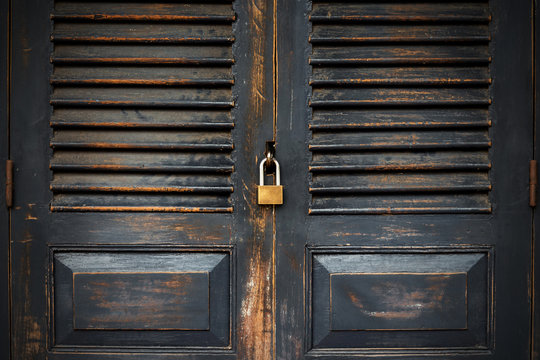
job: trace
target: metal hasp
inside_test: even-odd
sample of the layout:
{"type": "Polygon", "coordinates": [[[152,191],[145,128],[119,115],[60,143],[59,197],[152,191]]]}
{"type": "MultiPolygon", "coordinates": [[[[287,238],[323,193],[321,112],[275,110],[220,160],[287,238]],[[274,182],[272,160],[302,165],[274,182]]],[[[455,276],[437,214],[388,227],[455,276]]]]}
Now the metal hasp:
{"type": "Polygon", "coordinates": [[[280,183],[280,167],[278,161],[274,158],[269,156],[264,159],[260,162],[259,169],[258,201],[258,205],[279,205],[283,204],[283,187],[280,183]],[[265,175],[265,163],[268,161],[272,161],[275,166],[275,185],[264,185],[265,175]]]}

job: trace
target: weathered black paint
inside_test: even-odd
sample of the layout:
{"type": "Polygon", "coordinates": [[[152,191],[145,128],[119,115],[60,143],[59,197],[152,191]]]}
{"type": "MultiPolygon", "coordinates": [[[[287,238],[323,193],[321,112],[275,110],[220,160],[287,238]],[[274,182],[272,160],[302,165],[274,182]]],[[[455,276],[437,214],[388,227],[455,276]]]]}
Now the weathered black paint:
{"type": "MultiPolygon", "coordinates": [[[[478,144],[459,138],[459,147],[487,149],[489,137],[494,142],[489,154],[493,164],[489,177],[460,169],[451,178],[427,177],[419,188],[405,175],[396,174],[385,190],[387,199],[402,191],[414,198],[417,193],[490,192],[491,209],[484,196],[474,215],[445,214],[423,215],[331,215],[307,215],[312,192],[324,195],[370,193],[381,178],[366,176],[360,184],[352,177],[343,176],[344,186],[333,187],[331,174],[310,175],[310,77],[313,86],[350,85],[344,69],[338,82],[328,83],[323,72],[311,78],[309,36],[309,2],[281,0],[276,2],[236,0],[234,84],[232,118],[215,111],[216,117],[185,117],[203,124],[187,124],[173,114],[149,110],[147,122],[130,121],[130,115],[119,119],[111,107],[74,120],[65,113],[50,118],[56,133],[49,129],[50,108],[48,101],[51,74],[54,87],[94,85],[88,95],[121,95],[113,86],[161,86],[151,94],[165,95],[164,88],[184,84],[176,79],[134,77],[132,82],[98,72],[87,78],[68,73],[52,74],[48,3],[31,0],[14,1],[13,66],[11,149],[14,156],[16,193],[12,224],[13,282],[13,358],[98,359],[222,358],[227,359],[301,358],[338,359],[364,354],[406,359],[452,355],[457,358],[500,359],[529,358],[529,305],[527,276],[530,272],[531,211],[527,205],[528,160],[532,157],[532,129],[530,8],[525,2],[509,6],[507,1],[492,0],[492,11],[491,116],[457,117],[429,116],[422,131],[443,127],[470,127],[474,133],[494,122],[491,131],[478,144]],[[221,246],[232,247],[236,255],[229,264],[233,274],[229,294],[237,300],[231,305],[231,349],[215,349],[209,339],[207,351],[190,347],[193,340],[188,334],[179,342],[160,331],[123,334],[104,339],[105,333],[92,338],[77,337],[66,347],[56,346],[51,337],[51,309],[45,300],[52,290],[69,280],[55,282],[53,266],[54,252],[129,252],[136,248],[140,261],[152,252],[217,251],[221,246]],[[489,253],[495,270],[488,268],[478,278],[495,277],[494,307],[480,303],[491,291],[479,285],[476,309],[492,309],[496,325],[493,339],[489,315],[470,326],[487,329],[488,335],[439,334],[429,339],[403,332],[397,336],[405,344],[409,338],[421,348],[430,342],[437,349],[381,350],[359,349],[358,334],[343,332],[336,338],[314,345],[311,338],[310,287],[313,254],[331,254],[342,259],[359,253],[402,254],[413,251],[428,257],[447,252],[468,255],[478,252],[489,253]],[[134,165],[124,184],[107,173],[97,181],[64,174],[53,180],[48,164],[53,151],[48,145],[53,138],[53,149],[86,149],[99,147],[79,133],[84,126],[96,127],[87,134],[103,136],[103,129],[132,127],[161,134],[182,133],[186,128],[229,132],[234,121],[233,142],[212,136],[206,150],[230,151],[234,143],[232,182],[223,181],[232,168],[226,163],[223,177],[207,178],[203,189],[190,186],[194,178],[178,176],[163,179],[163,187],[144,187],[148,177],[142,172],[146,159],[134,165]],[[48,186],[52,182],[54,192],[64,192],[81,204],[98,192],[106,195],[93,198],[94,204],[127,199],[124,210],[139,199],[124,197],[123,193],[142,192],[150,202],[170,199],[185,201],[193,197],[155,196],[151,193],[192,191],[230,196],[233,214],[170,214],[165,207],[157,213],[50,212],[49,204],[54,197],[48,186]],[[263,154],[265,141],[272,138],[276,130],[276,156],[281,164],[286,203],[275,209],[256,206],[257,164],[263,154]],[[486,350],[457,349],[467,341],[468,346],[482,345],[486,350]],[[273,57],[273,32],[277,31],[276,69],[273,57]],[[132,346],[137,335],[145,339],[139,348],[132,346]],[[170,340],[171,347],[151,347],[170,340]],[[107,348],[96,347],[99,337],[107,348]],[[398,189],[401,181],[410,186],[398,189]],[[272,94],[277,83],[277,98],[272,94]]],[[[209,60],[192,45],[180,61],[164,45],[149,55],[141,38],[129,39],[136,43],[122,60],[123,51],[107,59],[99,58],[102,44],[89,44],[88,50],[95,55],[85,66],[98,63],[142,66],[158,55],[162,64],[232,65],[227,53],[217,54],[210,45],[204,49],[217,56],[209,60]]],[[[344,136],[334,136],[335,130],[374,128],[369,122],[347,123],[314,117],[311,128],[332,130],[311,141],[313,152],[342,150],[344,136]]],[[[114,148],[125,146],[169,150],[194,143],[155,142],[131,131],[121,144],[107,145],[114,148]]],[[[70,40],[61,30],[56,40],[64,41],[53,58],[53,64],[64,64],[86,56],[69,49],[70,40]]],[[[186,22],[185,14],[146,18],[132,8],[133,15],[116,14],[108,20],[186,22]]],[[[425,13],[439,15],[416,18],[428,31],[431,21],[455,22],[454,11],[443,13],[425,8],[425,13]]],[[[475,75],[474,104],[485,106],[486,78],[484,72],[475,75]]],[[[456,46],[464,64],[486,64],[483,46],[481,57],[456,46]]],[[[404,81],[366,82],[370,86],[418,86],[401,71],[404,81]]],[[[407,128],[384,110],[377,116],[392,129],[407,128]]],[[[168,107],[172,104],[145,98],[123,105],[168,107]]],[[[469,21],[487,21],[485,12],[467,4],[469,21]]],[[[372,140],[353,137],[348,151],[365,150],[372,140]]],[[[457,86],[461,71],[446,81],[430,80],[428,86],[457,86]]],[[[315,32],[315,42],[330,41],[341,30],[333,24],[333,33],[315,32]]],[[[386,334],[377,338],[379,349],[396,344],[396,335],[386,334]]],[[[84,13],[80,19],[81,41],[87,41],[85,20],[105,20],[84,13]]],[[[65,89],[52,94],[56,105],[68,104],[65,89]]],[[[478,35],[466,41],[485,41],[485,24],[474,28],[478,35]]],[[[319,21],[358,21],[335,14],[333,19],[318,13],[319,21]]],[[[170,40],[157,30],[158,42],[181,42],[175,33],[170,40]]],[[[401,152],[411,142],[406,136],[393,145],[401,152]]],[[[406,21],[392,7],[386,20],[406,21]]],[[[471,167],[487,172],[485,155],[471,167]]],[[[74,170],[64,163],[52,161],[58,171],[74,170]]],[[[222,80],[211,86],[231,86],[229,73],[222,80]]],[[[59,205],[66,211],[73,203],[63,198],[59,205]]],[[[404,264],[414,269],[423,263],[417,259],[404,264]]],[[[231,39],[224,35],[211,41],[229,43],[231,39]]],[[[227,23],[230,19],[211,17],[207,20],[227,23]]],[[[321,97],[318,105],[329,105],[330,98],[321,97]]],[[[227,107],[227,95],[215,100],[227,107]]],[[[343,92],[344,96],[375,93],[343,92]]],[[[188,78],[189,86],[204,84],[188,78]]],[[[96,151],[105,156],[112,149],[96,151]]],[[[313,58],[312,65],[326,60],[313,58]]],[[[71,15],[55,14],[61,20],[71,15]]],[[[464,96],[458,102],[471,104],[464,96]]],[[[170,26],[183,31],[189,27],[170,26]]],[[[213,158],[212,165],[224,163],[213,158]]],[[[371,20],[369,11],[362,20],[371,20]]],[[[429,58],[426,63],[441,61],[429,58]]]]}
{"type": "MultiPolygon", "coordinates": [[[[9,359],[11,351],[10,334],[10,326],[11,322],[9,300],[10,294],[9,283],[11,275],[9,271],[9,263],[10,245],[9,238],[10,232],[9,217],[9,213],[5,205],[6,195],[5,191],[1,191],[5,183],[5,169],[0,167],[0,213],[0,274],[0,321],[0,347],[2,356],[9,359]]],[[[10,17],[10,0],[1,0],[0,5],[0,106],[0,162],[5,163],[9,155],[9,144],[8,140],[9,130],[9,66],[10,17]]]]}

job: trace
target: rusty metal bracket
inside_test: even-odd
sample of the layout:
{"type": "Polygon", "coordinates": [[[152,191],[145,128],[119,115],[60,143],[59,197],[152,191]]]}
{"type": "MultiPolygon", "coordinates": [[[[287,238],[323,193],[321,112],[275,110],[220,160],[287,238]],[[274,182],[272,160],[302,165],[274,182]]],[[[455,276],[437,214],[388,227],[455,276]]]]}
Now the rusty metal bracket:
{"type": "Polygon", "coordinates": [[[529,205],[532,207],[536,207],[537,199],[537,186],[538,182],[537,169],[537,161],[535,160],[531,160],[529,166],[529,205]]]}
{"type": "Polygon", "coordinates": [[[6,195],[5,193],[6,199],[6,204],[7,208],[11,208],[13,205],[13,161],[11,160],[7,160],[6,163],[6,195]]]}

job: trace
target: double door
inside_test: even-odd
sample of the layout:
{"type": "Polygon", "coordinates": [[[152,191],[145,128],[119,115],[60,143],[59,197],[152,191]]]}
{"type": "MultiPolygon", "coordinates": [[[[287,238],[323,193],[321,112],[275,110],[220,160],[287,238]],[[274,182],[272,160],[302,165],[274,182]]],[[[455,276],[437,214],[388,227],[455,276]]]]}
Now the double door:
{"type": "Polygon", "coordinates": [[[528,195],[528,164],[533,155],[531,4],[499,0],[403,2],[253,0],[180,2],[18,0],[11,3],[10,156],[14,163],[14,206],[11,210],[11,349],[13,359],[311,359],[389,358],[524,359],[529,357],[532,215],[528,195]],[[266,140],[274,140],[284,188],[283,206],[257,205],[258,164],[264,157],[266,140]]]}

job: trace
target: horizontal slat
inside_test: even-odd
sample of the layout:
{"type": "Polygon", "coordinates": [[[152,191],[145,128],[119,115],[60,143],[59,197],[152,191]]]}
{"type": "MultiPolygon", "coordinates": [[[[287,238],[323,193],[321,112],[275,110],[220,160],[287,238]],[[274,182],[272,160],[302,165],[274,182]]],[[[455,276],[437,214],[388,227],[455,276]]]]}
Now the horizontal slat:
{"type": "Polygon", "coordinates": [[[488,22],[491,18],[487,5],[480,3],[461,3],[457,4],[451,3],[389,3],[357,3],[353,4],[347,3],[319,4],[315,3],[310,18],[311,22],[379,22],[383,21],[396,22],[434,22],[438,21],[451,22],[488,22]]]}
{"type": "Polygon", "coordinates": [[[205,86],[225,86],[234,84],[231,68],[218,67],[211,68],[189,67],[108,67],[56,66],[50,82],[54,85],[144,85],[167,86],[192,86],[196,85],[205,86]]]}
{"type": "Polygon", "coordinates": [[[62,108],[54,110],[51,119],[51,126],[58,128],[74,127],[72,128],[89,127],[127,128],[162,129],[160,128],[180,129],[185,128],[202,129],[232,129],[234,125],[229,111],[223,110],[204,111],[202,110],[190,110],[186,109],[181,111],[168,109],[161,110],[141,109],[81,109],[62,108]]]}
{"type": "Polygon", "coordinates": [[[159,194],[131,195],[123,194],[119,195],[75,194],[57,194],[52,202],[51,207],[52,211],[141,211],[150,212],[154,211],[167,212],[232,212],[232,208],[229,203],[227,196],[211,195],[197,195],[159,194]]]}
{"type": "Polygon", "coordinates": [[[487,85],[491,83],[489,72],[487,67],[463,67],[451,68],[443,67],[391,68],[387,67],[383,68],[328,68],[314,67],[311,81],[311,85],[316,86],[346,86],[350,85],[365,86],[387,85],[412,86],[426,86],[430,85],[441,86],[445,85],[449,86],[460,85],[487,85]]]}
{"type": "Polygon", "coordinates": [[[315,88],[313,91],[310,105],[314,107],[323,106],[434,106],[460,106],[489,105],[491,102],[489,95],[488,89],[482,88],[445,88],[441,89],[435,88],[388,88],[381,87],[377,88],[354,88],[350,89],[336,88],[315,88]]]}
{"type": "Polygon", "coordinates": [[[461,151],[442,151],[440,152],[396,152],[374,153],[358,153],[324,154],[314,153],[310,171],[317,172],[379,171],[412,171],[435,170],[489,170],[491,166],[488,157],[488,153],[484,151],[473,151],[469,152],[461,151]]]}
{"type": "Polygon", "coordinates": [[[55,149],[74,148],[128,149],[152,149],[167,150],[220,151],[233,150],[231,135],[227,132],[208,132],[186,131],[181,132],[165,131],[109,130],[56,130],[50,146],[55,149]]]}
{"type": "Polygon", "coordinates": [[[318,44],[356,42],[486,42],[490,40],[489,30],[487,25],[418,25],[414,26],[400,25],[393,26],[389,25],[318,25],[314,24],[312,32],[310,36],[310,42],[314,44],[318,44]]]}
{"type": "Polygon", "coordinates": [[[145,106],[168,107],[193,107],[228,108],[235,106],[231,100],[232,94],[230,89],[184,88],[166,89],[168,88],[142,88],[136,87],[116,88],[104,87],[100,88],[96,87],[88,88],[56,87],[53,91],[51,98],[51,104],[55,106],[145,106]]]}
{"type": "Polygon", "coordinates": [[[464,46],[449,45],[445,46],[435,45],[430,46],[420,45],[393,45],[380,45],[336,47],[334,46],[314,46],[312,55],[309,62],[313,65],[338,65],[343,64],[350,65],[354,64],[377,65],[400,64],[484,64],[491,62],[491,58],[489,54],[488,46],[479,44],[464,46]]]}
{"type": "Polygon", "coordinates": [[[53,181],[51,185],[51,190],[56,193],[63,192],[164,192],[187,193],[231,193],[233,189],[228,175],[212,175],[208,174],[201,176],[174,174],[165,175],[155,174],[126,174],[104,173],[55,173],[53,181]]]}
{"type": "Polygon", "coordinates": [[[488,148],[491,144],[487,131],[421,131],[377,132],[371,131],[365,132],[315,133],[309,147],[310,151],[340,151],[363,150],[379,150],[383,149],[396,150],[419,149],[456,149],[479,148],[488,148]]]}
{"type": "Polygon", "coordinates": [[[80,20],[87,20],[102,21],[111,20],[116,21],[120,20],[125,21],[219,21],[226,21],[231,22],[235,20],[235,16],[231,4],[200,4],[178,3],[137,3],[113,2],[97,2],[89,1],[79,2],[55,1],[55,10],[51,17],[54,20],[67,20],[71,21],[80,20]]]}
{"type": "Polygon", "coordinates": [[[412,195],[405,195],[389,194],[387,195],[355,196],[334,196],[330,197],[314,196],[312,206],[308,213],[315,215],[360,214],[391,214],[414,213],[487,213],[491,212],[491,208],[487,194],[425,195],[416,194],[412,195]]]}
{"type": "Polygon", "coordinates": [[[169,24],[138,24],[104,23],[95,24],[83,23],[55,23],[54,30],[50,40],[57,42],[97,42],[114,43],[118,42],[149,43],[232,43],[234,39],[231,25],[203,25],[191,24],[187,25],[169,24]]]}
{"type": "Polygon", "coordinates": [[[204,46],[182,45],[175,46],[147,45],[128,45],[124,44],[106,45],[98,45],[88,44],[82,45],[60,44],[56,44],[54,52],[51,61],[56,64],[162,64],[181,64],[196,65],[200,64],[209,65],[229,65],[234,63],[231,46],[204,46]]]}
{"type": "Polygon", "coordinates": [[[195,153],[136,152],[120,151],[55,151],[51,161],[51,168],[56,171],[121,171],[168,173],[205,173],[209,172],[222,173],[230,173],[233,169],[233,164],[229,155],[223,154],[195,153]]]}
{"type": "Polygon", "coordinates": [[[488,111],[483,109],[384,109],[354,110],[339,110],[335,111],[323,110],[317,110],[313,112],[313,117],[309,127],[314,131],[321,130],[372,129],[401,129],[416,128],[420,129],[427,128],[450,128],[485,127],[491,125],[488,111]]]}
{"type": "Polygon", "coordinates": [[[474,172],[468,173],[424,173],[386,174],[334,174],[314,174],[310,192],[314,194],[367,193],[384,193],[389,192],[393,193],[412,192],[456,192],[487,191],[492,190],[487,172],[478,173],[474,172]]]}

